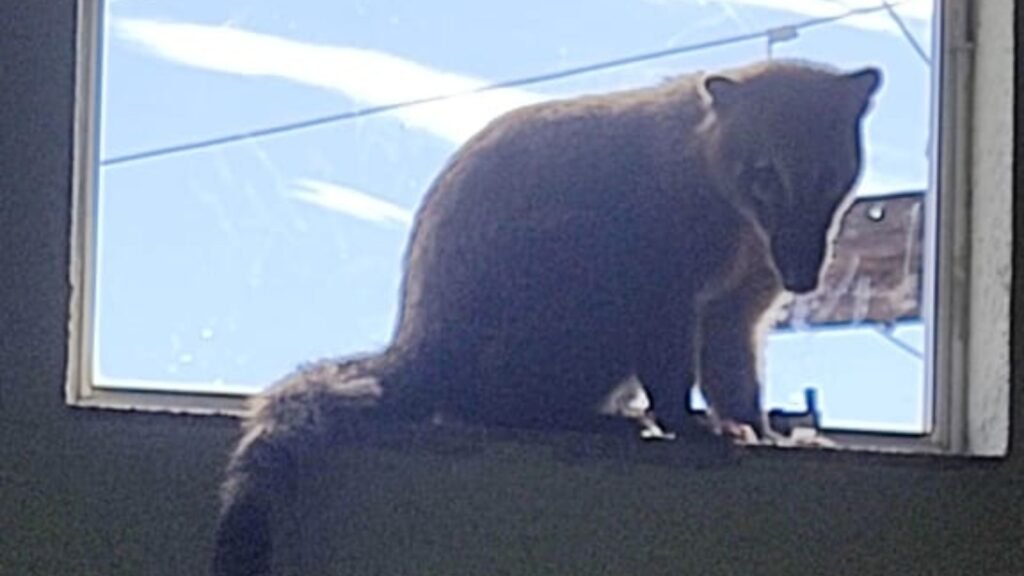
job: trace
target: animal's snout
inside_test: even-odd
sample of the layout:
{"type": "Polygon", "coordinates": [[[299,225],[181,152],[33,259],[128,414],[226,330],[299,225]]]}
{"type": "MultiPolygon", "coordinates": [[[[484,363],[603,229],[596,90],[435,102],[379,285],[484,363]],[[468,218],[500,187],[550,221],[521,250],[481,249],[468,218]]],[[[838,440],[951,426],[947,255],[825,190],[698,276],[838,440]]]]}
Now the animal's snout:
{"type": "Polygon", "coordinates": [[[825,258],[826,246],[825,238],[820,235],[800,234],[790,232],[780,234],[772,241],[772,253],[776,266],[785,289],[797,294],[805,294],[815,291],[819,286],[825,258]]]}
{"type": "Polygon", "coordinates": [[[816,270],[813,275],[803,274],[787,277],[784,273],[783,278],[783,285],[787,290],[796,294],[805,294],[813,292],[818,288],[819,282],[819,275],[816,270]]]}

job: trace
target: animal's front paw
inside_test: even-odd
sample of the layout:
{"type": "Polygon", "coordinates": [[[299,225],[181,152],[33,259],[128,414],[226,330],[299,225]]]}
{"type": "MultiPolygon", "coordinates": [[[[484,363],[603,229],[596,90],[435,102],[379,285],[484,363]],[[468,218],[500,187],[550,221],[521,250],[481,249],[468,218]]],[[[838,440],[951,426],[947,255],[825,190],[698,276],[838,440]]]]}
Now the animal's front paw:
{"type": "Polygon", "coordinates": [[[741,444],[760,444],[760,438],[757,432],[753,426],[749,424],[728,420],[719,423],[714,429],[715,433],[730,439],[736,443],[741,444]]]}
{"type": "Polygon", "coordinates": [[[815,428],[799,427],[793,428],[788,435],[777,432],[768,426],[756,427],[750,424],[728,420],[720,423],[715,432],[739,445],[764,445],[784,447],[793,447],[797,446],[810,447],[835,447],[837,443],[822,435],[815,428]]]}
{"type": "Polygon", "coordinates": [[[709,413],[709,423],[713,432],[718,435],[731,440],[735,443],[745,445],[776,445],[784,442],[786,437],[772,430],[765,417],[757,417],[746,420],[716,417],[713,413],[709,413]]]}

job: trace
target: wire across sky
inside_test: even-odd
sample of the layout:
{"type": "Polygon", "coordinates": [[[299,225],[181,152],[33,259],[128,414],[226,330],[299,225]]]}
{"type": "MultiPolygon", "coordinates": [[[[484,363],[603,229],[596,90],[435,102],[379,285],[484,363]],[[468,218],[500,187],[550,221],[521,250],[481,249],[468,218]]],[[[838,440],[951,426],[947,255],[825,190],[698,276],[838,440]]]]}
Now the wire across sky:
{"type": "Polygon", "coordinates": [[[679,55],[761,39],[773,39],[781,28],[791,33],[837,22],[853,17],[880,12],[887,12],[920,56],[928,62],[928,57],[893,9],[901,3],[885,1],[878,5],[852,9],[838,15],[806,19],[792,24],[655,51],[647,52],[601,62],[488,84],[473,89],[430,96],[363,108],[201,140],[155,148],[102,159],[99,166],[111,167],[208,149],[243,141],[265,138],[386,113],[406,108],[498,90],[538,84],[637,64],[679,55]]]}

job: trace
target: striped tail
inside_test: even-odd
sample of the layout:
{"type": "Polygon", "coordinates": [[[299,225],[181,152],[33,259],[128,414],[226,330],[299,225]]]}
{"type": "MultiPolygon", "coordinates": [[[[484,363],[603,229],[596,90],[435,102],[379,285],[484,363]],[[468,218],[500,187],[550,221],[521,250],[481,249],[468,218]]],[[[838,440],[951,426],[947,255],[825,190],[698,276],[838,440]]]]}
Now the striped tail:
{"type": "Polygon", "coordinates": [[[297,459],[327,445],[355,440],[360,435],[360,423],[376,413],[383,395],[380,376],[373,367],[382,361],[381,356],[347,361],[324,361],[303,368],[279,382],[273,389],[255,401],[252,413],[244,425],[244,435],[230,458],[221,492],[221,507],[216,536],[212,572],[213,576],[260,576],[269,574],[272,555],[271,511],[277,503],[287,502],[294,497],[297,459]]]}

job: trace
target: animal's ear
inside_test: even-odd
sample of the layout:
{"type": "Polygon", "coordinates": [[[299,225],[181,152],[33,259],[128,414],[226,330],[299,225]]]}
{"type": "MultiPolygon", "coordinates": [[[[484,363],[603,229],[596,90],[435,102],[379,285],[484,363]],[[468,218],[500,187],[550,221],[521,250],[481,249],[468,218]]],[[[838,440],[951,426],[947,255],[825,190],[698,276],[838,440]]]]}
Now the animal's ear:
{"type": "Polygon", "coordinates": [[[706,75],[701,82],[702,95],[705,101],[714,106],[720,107],[734,102],[738,96],[739,88],[739,83],[732,79],[718,75],[706,75]]]}
{"type": "Polygon", "coordinates": [[[859,100],[865,104],[877,90],[881,84],[882,80],[882,73],[880,69],[873,67],[868,67],[845,75],[844,80],[859,100]]]}

